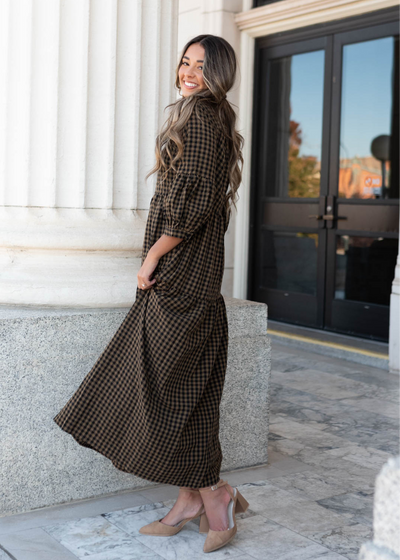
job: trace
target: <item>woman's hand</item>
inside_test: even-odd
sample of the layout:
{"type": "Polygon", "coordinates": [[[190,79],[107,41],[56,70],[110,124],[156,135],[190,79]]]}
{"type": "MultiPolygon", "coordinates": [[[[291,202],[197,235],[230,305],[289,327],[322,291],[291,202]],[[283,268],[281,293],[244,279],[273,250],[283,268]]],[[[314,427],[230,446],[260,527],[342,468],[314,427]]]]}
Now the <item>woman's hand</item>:
{"type": "Polygon", "coordinates": [[[156,281],[155,279],[149,280],[158,263],[160,258],[183,241],[183,238],[174,237],[163,234],[154,245],[150,248],[142,265],[142,266],[137,275],[139,288],[145,290],[150,288],[156,281]]]}
{"type": "Polygon", "coordinates": [[[150,277],[154,271],[158,263],[159,259],[152,256],[148,254],[141,267],[137,275],[138,283],[138,287],[143,290],[149,289],[156,281],[156,279],[150,279],[150,277]],[[142,285],[145,284],[145,286],[142,285]]]}

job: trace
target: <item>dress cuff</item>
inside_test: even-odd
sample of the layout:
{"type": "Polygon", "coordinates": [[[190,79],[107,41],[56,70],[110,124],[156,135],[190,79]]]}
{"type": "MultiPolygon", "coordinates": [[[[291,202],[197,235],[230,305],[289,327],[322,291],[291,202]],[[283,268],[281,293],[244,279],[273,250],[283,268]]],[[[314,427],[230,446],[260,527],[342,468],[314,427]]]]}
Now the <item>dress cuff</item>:
{"type": "Polygon", "coordinates": [[[170,236],[175,237],[186,239],[188,237],[187,233],[183,232],[182,230],[174,229],[170,227],[165,227],[163,231],[163,234],[170,236]]]}

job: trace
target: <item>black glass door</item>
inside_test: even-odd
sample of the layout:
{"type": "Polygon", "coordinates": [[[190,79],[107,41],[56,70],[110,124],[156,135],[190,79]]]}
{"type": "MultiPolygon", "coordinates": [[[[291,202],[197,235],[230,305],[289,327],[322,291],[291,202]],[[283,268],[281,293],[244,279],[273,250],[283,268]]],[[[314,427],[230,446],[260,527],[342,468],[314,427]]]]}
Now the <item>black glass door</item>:
{"type": "Polygon", "coordinates": [[[270,317],[315,326],[323,326],[323,254],[326,241],[326,232],[316,220],[310,220],[309,215],[317,215],[320,209],[322,195],[326,195],[328,179],[327,168],[328,149],[323,140],[328,130],[326,88],[326,81],[330,71],[326,58],[327,38],[323,38],[262,50],[260,64],[263,78],[260,111],[260,134],[257,144],[258,161],[256,174],[258,199],[257,212],[258,233],[256,243],[256,253],[260,258],[256,259],[254,299],[268,303],[270,317]]]}
{"type": "Polygon", "coordinates": [[[366,28],[260,48],[256,53],[257,76],[255,92],[252,175],[252,198],[249,299],[267,302],[271,319],[387,340],[389,320],[389,298],[397,254],[398,232],[398,38],[395,24],[389,23],[366,28]]]}
{"type": "Polygon", "coordinates": [[[332,114],[339,116],[332,121],[329,191],[332,195],[334,220],[327,227],[327,285],[325,323],[330,329],[369,336],[384,340],[388,339],[390,295],[398,251],[399,145],[399,39],[395,34],[399,26],[392,24],[338,34],[334,37],[333,98],[332,114]]]}

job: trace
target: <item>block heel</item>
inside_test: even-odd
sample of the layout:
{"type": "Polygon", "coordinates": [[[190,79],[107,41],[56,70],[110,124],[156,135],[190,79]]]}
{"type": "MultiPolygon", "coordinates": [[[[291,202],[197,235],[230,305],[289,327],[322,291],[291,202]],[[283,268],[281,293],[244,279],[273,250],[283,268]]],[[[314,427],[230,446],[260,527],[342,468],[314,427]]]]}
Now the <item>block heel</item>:
{"type": "Polygon", "coordinates": [[[245,513],[249,506],[249,504],[247,501],[237,489],[237,500],[235,512],[238,513],[245,513]]]}
{"type": "Polygon", "coordinates": [[[202,515],[201,513],[200,522],[199,533],[208,533],[209,529],[209,523],[206,515],[205,512],[202,515]]]}

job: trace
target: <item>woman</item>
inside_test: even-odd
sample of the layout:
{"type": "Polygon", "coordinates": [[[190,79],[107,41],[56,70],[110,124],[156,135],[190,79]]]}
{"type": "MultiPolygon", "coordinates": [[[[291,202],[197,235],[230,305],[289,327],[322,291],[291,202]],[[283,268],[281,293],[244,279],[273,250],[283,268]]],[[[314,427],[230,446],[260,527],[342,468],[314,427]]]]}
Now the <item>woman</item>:
{"type": "Polygon", "coordinates": [[[238,491],[219,479],[222,456],[219,438],[219,408],[227,365],[228,329],[225,305],[221,290],[224,265],[224,237],[230,218],[230,204],[234,203],[241,176],[243,138],[235,129],[236,116],[225,94],[234,84],[237,64],[234,51],[225,39],[211,35],[199,35],[185,45],[176,72],[176,86],[183,97],[169,106],[172,110],[156,141],[156,164],[146,177],[157,171],[157,181],[147,220],[135,302],[112,339],[78,389],[53,420],[80,443],[108,457],[117,468],[154,482],[180,486],[177,502],[165,517],[142,528],[140,533],[167,536],[177,533],[188,520],[201,516],[200,530],[208,533],[204,548],[206,552],[220,548],[232,539],[236,531],[235,512],[244,511],[248,504],[238,491]]]}

